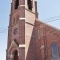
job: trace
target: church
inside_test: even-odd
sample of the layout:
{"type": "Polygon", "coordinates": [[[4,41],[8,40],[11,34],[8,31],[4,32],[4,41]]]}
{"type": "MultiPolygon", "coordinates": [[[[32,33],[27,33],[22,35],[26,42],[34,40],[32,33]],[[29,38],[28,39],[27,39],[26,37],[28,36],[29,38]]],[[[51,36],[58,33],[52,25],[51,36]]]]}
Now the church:
{"type": "Polygon", "coordinates": [[[43,22],[38,19],[37,5],[37,1],[35,0],[12,0],[11,6],[10,17],[8,31],[8,38],[7,43],[6,56],[6,60],[60,60],[60,30],[59,30],[54,27],[47,24],[43,22]]]}

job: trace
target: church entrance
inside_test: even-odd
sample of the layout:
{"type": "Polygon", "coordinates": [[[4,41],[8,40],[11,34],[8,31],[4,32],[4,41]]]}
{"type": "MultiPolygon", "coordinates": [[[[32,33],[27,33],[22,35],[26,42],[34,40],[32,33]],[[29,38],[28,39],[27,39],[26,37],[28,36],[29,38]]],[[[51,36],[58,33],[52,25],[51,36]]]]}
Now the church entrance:
{"type": "Polygon", "coordinates": [[[18,60],[18,51],[16,50],[15,49],[14,54],[13,60],[18,60]]]}

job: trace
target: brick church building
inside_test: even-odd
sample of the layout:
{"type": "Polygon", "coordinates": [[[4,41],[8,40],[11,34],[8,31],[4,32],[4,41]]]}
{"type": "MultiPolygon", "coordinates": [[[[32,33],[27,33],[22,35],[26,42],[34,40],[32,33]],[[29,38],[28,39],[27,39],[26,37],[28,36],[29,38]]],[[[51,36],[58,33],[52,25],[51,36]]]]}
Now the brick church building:
{"type": "Polygon", "coordinates": [[[8,40],[7,45],[6,56],[6,60],[60,60],[60,30],[57,29],[51,26],[48,26],[50,25],[44,23],[38,19],[37,6],[37,1],[35,0],[12,0],[11,7],[10,18],[8,32],[8,40]]]}

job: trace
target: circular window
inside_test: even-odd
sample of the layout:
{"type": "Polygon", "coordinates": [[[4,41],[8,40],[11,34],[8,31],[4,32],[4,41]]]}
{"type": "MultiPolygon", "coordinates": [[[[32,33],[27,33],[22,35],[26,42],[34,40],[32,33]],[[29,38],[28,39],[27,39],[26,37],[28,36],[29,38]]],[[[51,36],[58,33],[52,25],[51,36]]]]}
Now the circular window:
{"type": "Polygon", "coordinates": [[[17,33],[17,28],[13,30],[15,31],[13,32],[15,36],[17,33]]]}

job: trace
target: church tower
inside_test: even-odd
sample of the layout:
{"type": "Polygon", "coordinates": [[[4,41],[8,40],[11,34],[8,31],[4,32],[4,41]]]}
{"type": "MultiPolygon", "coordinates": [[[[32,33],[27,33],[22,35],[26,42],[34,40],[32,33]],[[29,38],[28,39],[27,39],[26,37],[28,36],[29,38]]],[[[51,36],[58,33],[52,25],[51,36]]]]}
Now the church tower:
{"type": "Polygon", "coordinates": [[[11,7],[10,18],[8,30],[8,40],[7,45],[6,56],[6,60],[35,60],[37,59],[33,57],[37,57],[35,55],[35,50],[34,52],[32,51],[33,45],[36,43],[32,44],[34,42],[34,40],[36,40],[36,38],[35,33],[37,33],[36,31],[34,34],[35,28],[34,29],[35,24],[35,21],[37,17],[38,19],[37,8],[37,4],[36,0],[12,0],[11,7]],[[32,43],[31,42],[32,40],[32,43]],[[31,43],[31,46],[30,45],[31,43]],[[30,49],[31,48],[31,51],[30,49]]]}

